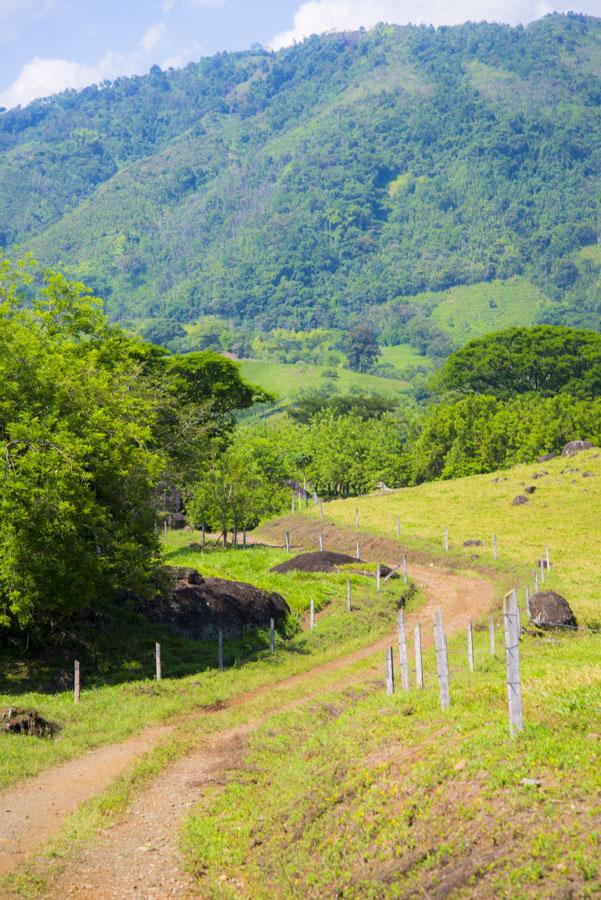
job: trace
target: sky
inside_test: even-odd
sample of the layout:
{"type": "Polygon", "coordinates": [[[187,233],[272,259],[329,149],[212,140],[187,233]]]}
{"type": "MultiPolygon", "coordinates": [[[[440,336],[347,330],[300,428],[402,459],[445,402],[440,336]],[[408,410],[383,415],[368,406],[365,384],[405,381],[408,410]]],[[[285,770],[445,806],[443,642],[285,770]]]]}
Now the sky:
{"type": "Polygon", "coordinates": [[[0,0],[0,105],[9,108],[71,87],[78,88],[122,75],[143,74],[154,64],[177,67],[219,51],[248,49],[254,42],[276,50],[319,32],[372,27],[379,22],[448,25],[481,20],[526,24],[551,12],[575,11],[601,16],[601,0],[0,0]]]}

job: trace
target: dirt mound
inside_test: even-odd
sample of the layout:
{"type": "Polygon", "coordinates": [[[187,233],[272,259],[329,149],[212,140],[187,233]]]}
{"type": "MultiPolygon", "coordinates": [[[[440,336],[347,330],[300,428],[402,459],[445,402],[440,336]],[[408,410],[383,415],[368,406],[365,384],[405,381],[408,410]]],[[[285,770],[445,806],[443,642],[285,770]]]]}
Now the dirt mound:
{"type": "Polygon", "coordinates": [[[553,591],[542,591],[535,594],[530,600],[530,614],[533,624],[542,628],[564,627],[577,628],[577,621],[566,599],[553,591]]]}
{"type": "Polygon", "coordinates": [[[269,571],[273,572],[284,573],[293,571],[312,572],[319,572],[328,573],[337,571],[337,567],[340,566],[361,562],[354,557],[342,553],[330,551],[317,551],[304,553],[275,566],[269,571]]]}
{"type": "Polygon", "coordinates": [[[215,636],[220,629],[227,634],[238,633],[248,626],[268,627],[271,617],[278,623],[284,620],[291,611],[281,595],[271,592],[266,592],[250,584],[217,578],[204,578],[197,570],[187,567],[165,567],[165,572],[171,587],[154,600],[143,602],[142,611],[152,620],[179,633],[194,639],[200,639],[215,636]]]}
{"type": "Polygon", "coordinates": [[[60,730],[60,726],[56,723],[46,720],[38,714],[36,710],[27,710],[13,707],[0,710],[0,728],[7,733],[19,735],[24,735],[40,737],[52,737],[60,730]]]}
{"type": "Polygon", "coordinates": [[[528,503],[528,497],[524,495],[518,495],[513,499],[512,504],[512,505],[517,506],[522,505],[528,503]]]}

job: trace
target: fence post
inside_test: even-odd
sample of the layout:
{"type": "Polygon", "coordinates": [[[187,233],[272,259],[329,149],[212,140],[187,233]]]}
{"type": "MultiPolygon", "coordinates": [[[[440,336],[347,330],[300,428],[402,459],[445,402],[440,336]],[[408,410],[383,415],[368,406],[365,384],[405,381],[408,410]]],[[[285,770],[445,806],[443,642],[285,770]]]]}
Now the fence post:
{"type": "Polygon", "coordinates": [[[168,530],[168,526],[167,519],[165,519],[164,522],[164,532],[165,536],[167,536],[168,530]]]}
{"type": "Polygon", "coordinates": [[[445,551],[449,552],[449,528],[445,526],[444,532],[443,543],[445,551]]]}
{"type": "Polygon", "coordinates": [[[359,527],[359,511],[357,508],[355,511],[355,527],[358,531],[359,527]]]}
{"type": "Polygon", "coordinates": [[[423,669],[422,660],[421,637],[421,629],[419,624],[415,626],[414,633],[415,659],[416,684],[417,688],[422,689],[423,687],[423,669]]]}
{"type": "Polygon", "coordinates": [[[470,672],[474,672],[474,663],[473,640],[473,635],[472,622],[470,621],[467,628],[467,639],[468,659],[468,663],[470,672]]]}
{"type": "Polygon", "coordinates": [[[77,659],[74,663],[74,703],[77,704],[80,702],[80,663],[77,659]]]}
{"type": "Polygon", "coordinates": [[[490,618],[489,626],[490,642],[490,652],[492,656],[495,656],[495,627],[494,614],[491,613],[490,618]]]}
{"type": "Polygon", "coordinates": [[[203,522],[202,527],[202,546],[204,552],[206,540],[205,526],[203,522]]]}
{"type": "Polygon", "coordinates": [[[517,596],[515,591],[504,598],[504,621],[506,657],[508,704],[511,735],[523,730],[522,699],[521,690],[517,604],[517,596]]]}
{"type": "Polygon", "coordinates": [[[347,609],[350,613],[351,609],[351,582],[350,577],[347,577],[347,609]]]}
{"type": "Polygon", "coordinates": [[[221,629],[219,629],[218,636],[218,667],[221,672],[224,668],[223,653],[223,633],[221,629]]]}
{"type": "Polygon", "coordinates": [[[535,592],[538,592],[539,588],[539,580],[538,571],[535,571],[534,575],[535,587],[535,592]]]}
{"type": "Polygon", "coordinates": [[[161,645],[157,642],[155,645],[155,654],[156,674],[156,678],[157,682],[160,682],[162,678],[161,657],[161,645]]]}
{"type": "Polygon", "coordinates": [[[405,554],[403,557],[403,563],[404,583],[406,587],[409,583],[408,574],[408,566],[407,557],[405,554]]]}
{"type": "Polygon", "coordinates": [[[450,703],[448,661],[446,641],[443,627],[442,612],[439,607],[434,613],[437,669],[440,691],[440,701],[442,710],[448,710],[450,703]]]}
{"type": "Polygon", "coordinates": [[[310,599],[310,629],[312,630],[314,629],[315,621],[315,612],[314,599],[310,599]]]}
{"type": "Polygon", "coordinates": [[[394,678],[393,655],[393,649],[389,647],[386,651],[387,677],[387,694],[391,696],[394,692],[394,678]]]}
{"type": "Polygon", "coordinates": [[[243,548],[246,548],[247,546],[247,533],[246,526],[244,526],[243,529],[243,548]]]}
{"type": "Polygon", "coordinates": [[[300,490],[298,493],[298,511],[301,512],[302,510],[302,494],[300,490]]]}
{"type": "Polygon", "coordinates": [[[285,532],[285,546],[286,552],[290,552],[290,537],[289,532],[285,532]]]}
{"type": "Polygon", "coordinates": [[[400,537],[401,524],[400,521],[400,515],[397,515],[396,520],[396,531],[397,537],[400,537]]]}
{"type": "Polygon", "coordinates": [[[397,624],[398,632],[399,654],[401,677],[402,690],[409,691],[409,671],[407,653],[406,638],[404,618],[404,611],[402,608],[398,611],[397,624]]]}
{"type": "Polygon", "coordinates": [[[549,547],[550,546],[546,545],[545,550],[545,554],[547,565],[547,569],[550,573],[551,567],[550,556],[549,547]]]}
{"type": "Polygon", "coordinates": [[[540,563],[540,576],[541,584],[545,584],[545,563],[544,559],[541,558],[540,563]]]}
{"type": "Polygon", "coordinates": [[[321,500],[319,505],[320,507],[320,516],[323,521],[324,516],[323,511],[323,503],[321,500]]]}
{"type": "Polygon", "coordinates": [[[360,547],[359,543],[357,543],[356,548],[356,559],[359,560],[360,560],[360,547]]]}
{"type": "Polygon", "coordinates": [[[314,503],[315,508],[318,504],[318,496],[316,491],[314,491],[313,495],[314,503]]]}
{"type": "Polygon", "coordinates": [[[275,624],[273,616],[270,620],[270,648],[272,653],[276,652],[275,651],[275,624]]]}
{"type": "Polygon", "coordinates": [[[320,532],[319,537],[319,543],[320,551],[322,551],[323,553],[324,547],[324,541],[323,532],[320,532]]]}
{"type": "Polygon", "coordinates": [[[526,609],[529,620],[531,618],[530,603],[530,592],[529,587],[527,584],[525,589],[526,603],[526,609]]]}
{"type": "Polygon", "coordinates": [[[378,564],[376,572],[376,588],[378,593],[380,592],[381,588],[381,569],[380,564],[378,564]]]}
{"type": "Polygon", "coordinates": [[[493,536],[493,559],[496,560],[498,559],[498,549],[497,536],[495,533],[493,536]]]}
{"type": "Polygon", "coordinates": [[[295,496],[294,491],[291,496],[291,510],[293,514],[295,511],[295,496]]]}

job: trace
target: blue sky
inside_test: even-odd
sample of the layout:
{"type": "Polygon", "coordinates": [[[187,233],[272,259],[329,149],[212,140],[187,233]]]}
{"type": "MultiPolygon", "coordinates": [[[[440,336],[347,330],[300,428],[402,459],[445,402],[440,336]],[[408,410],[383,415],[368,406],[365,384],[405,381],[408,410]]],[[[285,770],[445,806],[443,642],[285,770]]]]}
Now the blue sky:
{"type": "Polygon", "coordinates": [[[451,0],[264,0],[91,0],[0,0],[0,105],[11,106],[70,87],[77,87],[123,74],[144,73],[153,64],[178,66],[220,50],[247,49],[254,41],[276,49],[317,32],[372,26],[379,21],[454,24],[468,20],[482,20],[526,23],[552,11],[575,10],[601,16],[601,0],[451,0]]]}

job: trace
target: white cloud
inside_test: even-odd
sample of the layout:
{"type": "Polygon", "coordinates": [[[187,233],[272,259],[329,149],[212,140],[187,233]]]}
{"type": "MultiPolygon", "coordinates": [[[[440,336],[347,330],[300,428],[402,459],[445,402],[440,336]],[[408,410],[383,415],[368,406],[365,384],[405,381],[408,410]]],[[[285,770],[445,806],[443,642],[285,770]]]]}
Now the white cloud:
{"type": "Polygon", "coordinates": [[[453,25],[469,21],[494,21],[514,24],[531,22],[551,12],[558,12],[575,8],[573,2],[567,6],[559,0],[452,0],[360,0],[305,0],[295,14],[292,29],[275,36],[271,43],[272,49],[279,49],[314,34],[332,31],[356,30],[361,27],[370,28],[379,23],[453,25]]]}
{"type": "Polygon", "coordinates": [[[152,25],[143,36],[141,42],[141,46],[144,52],[148,53],[155,49],[162,40],[165,34],[166,28],[165,24],[161,22],[152,25]]]}
{"type": "Polygon", "coordinates": [[[69,88],[80,89],[88,85],[125,75],[140,74],[148,69],[149,63],[153,61],[150,56],[164,37],[165,27],[163,23],[157,23],[148,29],[141,39],[138,47],[131,54],[105,53],[96,64],[88,64],[62,58],[35,57],[24,65],[14,82],[0,94],[0,105],[9,108],[19,105],[24,105],[37,98],[45,97],[65,90],[69,88]]]}
{"type": "Polygon", "coordinates": [[[34,22],[61,11],[70,5],[70,0],[0,0],[0,43],[8,43],[17,37],[34,22]]]}

